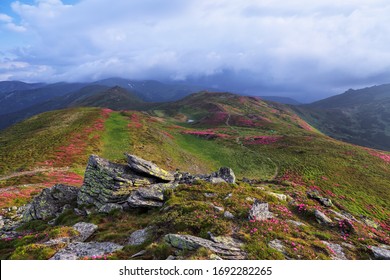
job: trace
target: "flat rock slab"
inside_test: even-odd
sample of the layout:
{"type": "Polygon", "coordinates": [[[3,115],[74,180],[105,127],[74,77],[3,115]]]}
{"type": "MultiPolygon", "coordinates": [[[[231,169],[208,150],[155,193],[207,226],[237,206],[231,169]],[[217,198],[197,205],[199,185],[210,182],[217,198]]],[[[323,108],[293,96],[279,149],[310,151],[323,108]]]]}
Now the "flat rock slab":
{"type": "Polygon", "coordinates": [[[114,243],[108,242],[91,242],[87,243],[79,242],[74,242],[76,243],[71,243],[66,247],[58,251],[50,260],[75,260],[87,257],[101,256],[105,255],[110,254],[123,248],[123,246],[114,243]]]}
{"type": "Polygon", "coordinates": [[[140,245],[144,243],[149,237],[151,234],[152,227],[148,227],[146,228],[134,231],[130,236],[128,241],[128,245],[140,245]]]}
{"type": "Polygon", "coordinates": [[[175,180],[175,179],[174,175],[167,171],[159,167],[155,164],[149,161],[147,161],[134,155],[129,154],[125,154],[127,158],[128,166],[133,170],[142,174],[149,176],[155,177],[167,182],[175,180]]]}
{"type": "Polygon", "coordinates": [[[224,259],[229,259],[238,260],[245,259],[246,255],[241,249],[235,246],[229,245],[222,243],[218,242],[214,242],[209,240],[194,236],[188,235],[171,234],[167,234],[164,238],[165,241],[173,247],[182,250],[190,250],[188,251],[196,250],[201,247],[206,248],[218,255],[224,259]]]}
{"type": "Polygon", "coordinates": [[[382,260],[390,260],[390,246],[382,245],[384,246],[372,246],[371,249],[372,252],[375,258],[375,259],[382,260]]]}
{"type": "Polygon", "coordinates": [[[127,201],[128,205],[133,208],[140,207],[152,208],[155,207],[161,207],[164,202],[164,191],[170,189],[174,189],[179,185],[176,183],[161,183],[159,184],[154,184],[147,187],[138,188],[138,189],[132,192],[127,201]]]}
{"type": "Polygon", "coordinates": [[[341,245],[332,243],[325,241],[321,241],[322,243],[326,245],[331,252],[332,254],[332,259],[337,260],[347,260],[346,255],[345,257],[344,251],[341,245]]]}
{"type": "Polygon", "coordinates": [[[315,210],[314,213],[316,219],[318,223],[323,224],[330,225],[332,222],[333,221],[322,212],[318,210],[315,210]]]}
{"type": "Polygon", "coordinates": [[[264,220],[270,219],[274,217],[273,213],[269,211],[269,207],[268,203],[262,202],[256,199],[250,211],[249,212],[249,217],[248,215],[249,220],[263,221],[264,220]]]}
{"type": "Polygon", "coordinates": [[[78,241],[83,242],[89,238],[94,233],[95,233],[98,228],[98,226],[94,224],[91,223],[79,222],[72,227],[81,234],[74,240],[78,241]]]}

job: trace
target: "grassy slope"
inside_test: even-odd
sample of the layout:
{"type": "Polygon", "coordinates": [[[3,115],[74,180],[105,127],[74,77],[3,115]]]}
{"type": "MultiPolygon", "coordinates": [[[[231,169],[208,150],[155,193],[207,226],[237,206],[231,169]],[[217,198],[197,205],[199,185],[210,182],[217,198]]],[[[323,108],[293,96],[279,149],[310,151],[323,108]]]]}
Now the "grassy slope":
{"type": "MultiPolygon", "coordinates": [[[[122,152],[127,151],[152,161],[169,170],[179,169],[196,173],[211,172],[222,166],[231,166],[239,178],[246,177],[266,180],[276,176],[279,183],[288,180],[288,184],[272,183],[260,185],[269,190],[288,194],[311,209],[318,208],[318,203],[306,198],[306,190],[317,188],[323,195],[332,199],[338,211],[345,210],[357,216],[364,215],[384,224],[389,222],[390,210],[388,205],[390,176],[389,163],[378,157],[383,153],[336,141],[319,133],[303,123],[300,119],[277,105],[253,99],[243,99],[238,102],[235,98],[218,99],[214,101],[230,116],[228,123],[225,118],[219,123],[210,123],[209,115],[215,116],[214,107],[198,102],[201,114],[197,114],[191,102],[169,110],[163,108],[147,113],[127,111],[110,113],[105,121],[103,130],[99,131],[100,137],[80,155],[80,163],[72,167],[82,174],[88,151],[93,152],[115,161],[123,161],[122,152]],[[254,144],[247,140],[255,136],[278,137],[276,143],[254,144]],[[261,115],[268,121],[254,121],[255,126],[237,116],[249,118],[252,114],[261,115]],[[210,139],[196,133],[205,131],[224,136],[210,139]],[[190,124],[185,121],[191,118],[197,121],[190,124]],[[193,136],[187,132],[196,132],[193,136]]],[[[252,225],[245,221],[238,223],[240,237],[247,241],[247,249],[252,258],[282,258],[265,244],[274,237],[293,241],[305,247],[300,254],[305,258],[329,258],[329,252],[318,240],[341,241],[338,230],[320,227],[314,222],[309,210],[305,213],[297,212],[296,205],[280,202],[241,182],[238,187],[201,184],[192,188],[183,186],[176,190],[168,203],[174,206],[173,210],[163,215],[142,213],[116,214],[112,217],[103,215],[92,216],[87,219],[98,224],[100,229],[94,240],[124,242],[129,233],[150,223],[154,223],[161,228],[159,235],[165,231],[184,232],[205,237],[205,233],[210,230],[219,234],[229,234],[233,224],[225,220],[217,213],[217,221],[211,216],[212,210],[201,192],[215,192],[220,195],[212,201],[244,219],[250,205],[245,197],[256,197],[270,202],[271,209],[285,219],[291,218],[287,211],[282,211],[284,207],[300,220],[308,224],[301,232],[290,228],[285,232],[286,225],[276,225],[272,231],[253,234],[247,231],[252,227],[263,228],[270,225],[252,225]],[[231,191],[236,197],[230,202],[223,199],[231,191]],[[198,211],[203,219],[196,218],[193,211],[198,211]],[[130,223],[136,216],[140,223],[130,223]]],[[[362,234],[351,237],[351,242],[358,246],[358,252],[350,252],[354,258],[367,258],[367,252],[362,246],[376,243],[367,229],[362,229],[362,234]],[[359,245],[357,240],[364,237],[366,241],[359,245]]],[[[147,258],[163,258],[170,250],[160,243],[151,242],[148,248],[147,258]]],[[[91,124],[101,115],[101,109],[73,109],[79,112],[80,123],[86,124],[85,115],[91,124]]],[[[127,246],[124,251],[117,254],[113,258],[126,258],[141,248],[127,246]]],[[[59,225],[69,225],[81,219],[70,214],[60,220],[59,225]]],[[[37,120],[44,116],[52,118],[50,114],[66,114],[73,111],[66,110],[41,115],[37,120]]],[[[56,146],[63,145],[64,137],[58,137],[56,146]]],[[[41,132],[38,128],[31,134],[34,138],[41,132]]],[[[381,243],[388,237],[388,232],[381,235],[381,243]]],[[[50,154],[40,155],[37,160],[41,161],[50,154]]],[[[11,182],[1,181],[3,187],[7,187],[11,182]]],[[[14,141],[14,148],[24,144],[14,141]]],[[[21,178],[17,184],[23,184],[25,179],[21,178]]],[[[295,252],[290,245],[288,251],[295,252]]],[[[203,258],[200,252],[196,258],[203,258]]]]}

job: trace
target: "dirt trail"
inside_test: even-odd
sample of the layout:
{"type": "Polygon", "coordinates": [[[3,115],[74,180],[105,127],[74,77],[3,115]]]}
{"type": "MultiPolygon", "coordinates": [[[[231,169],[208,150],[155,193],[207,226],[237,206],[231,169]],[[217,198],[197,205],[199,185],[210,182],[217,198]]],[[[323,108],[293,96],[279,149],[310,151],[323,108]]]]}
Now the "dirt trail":
{"type": "Polygon", "coordinates": [[[6,176],[0,177],[0,181],[7,180],[11,178],[23,176],[28,175],[32,175],[38,173],[48,172],[59,171],[65,171],[69,170],[69,167],[65,167],[63,168],[40,168],[28,171],[17,172],[10,174],[6,176]]]}

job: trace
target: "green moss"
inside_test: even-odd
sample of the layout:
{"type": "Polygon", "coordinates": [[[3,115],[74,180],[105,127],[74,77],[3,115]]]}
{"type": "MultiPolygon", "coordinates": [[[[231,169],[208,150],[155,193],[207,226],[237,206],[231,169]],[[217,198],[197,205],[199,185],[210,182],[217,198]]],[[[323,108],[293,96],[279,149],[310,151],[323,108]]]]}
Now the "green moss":
{"type": "Polygon", "coordinates": [[[42,244],[29,244],[31,245],[22,246],[17,248],[11,256],[10,259],[13,260],[46,260],[53,256],[55,254],[56,250],[53,249],[42,244]]]}

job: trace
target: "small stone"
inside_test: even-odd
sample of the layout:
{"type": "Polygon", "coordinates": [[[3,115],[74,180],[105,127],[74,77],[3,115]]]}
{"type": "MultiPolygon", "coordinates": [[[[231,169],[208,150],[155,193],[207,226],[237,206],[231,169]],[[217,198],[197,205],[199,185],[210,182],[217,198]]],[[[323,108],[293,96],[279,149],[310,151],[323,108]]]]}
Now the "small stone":
{"type": "Polygon", "coordinates": [[[245,200],[249,202],[254,202],[255,200],[255,198],[251,197],[246,197],[246,199],[245,200]]]}
{"type": "Polygon", "coordinates": [[[203,194],[206,198],[210,198],[217,197],[217,194],[213,193],[203,193],[203,194]]]}
{"type": "Polygon", "coordinates": [[[105,204],[101,207],[99,208],[98,212],[103,213],[107,213],[107,214],[114,210],[120,209],[122,212],[123,208],[121,205],[112,203],[108,203],[106,204],[105,204]]]}
{"type": "Polygon", "coordinates": [[[213,205],[213,209],[218,212],[224,212],[224,208],[222,207],[217,206],[213,205]]]}
{"type": "Polygon", "coordinates": [[[225,211],[223,215],[224,215],[225,218],[230,219],[234,219],[235,217],[231,212],[227,211],[225,211]]]}
{"type": "Polygon", "coordinates": [[[287,222],[296,226],[305,226],[307,225],[301,222],[292,220],[287,220],[287,222]]]}
{"type": "Polygon", "coordinates": [[[214,177],[210,178],[210,183],[215,184],[223,183],[227,183],[224,179],[217,177],[214,177]]]}
{"type": "Polygon", "coordinates": [[[332,223],[332,220],[323,213],[321,211],[317,210],[315,210],[314,213],[316,219],[318,223],[322,224],[326,224],[328,225],[332,223]]]}
{"type": "Polygon", "coordinates": [[[373,254],[375,259],[382,260],[390,260],[390,246],[382,245],[380,246],[373,246],[370,248],[373,254]]]}
{"type": "Polygon", "coordinates": [[[77,223],[72,227],[80,233],[80,236],[74,239],[81,242],[83,242],[89,238],[94,233],[95,233],[98,228],[98,226],[94,224],[90,223],[81,222],[77,223]]]}
{"type": "Polygon", "coordinates": [[[262,202],[256,199],[249,213],[248,219],[251,220],[261,221],[273,218],[275,216],[269,211],[269,207],[268,203],[262,202]]]}
{"type": "Polygon", "coordinates": [[[210,260],[224,260],[222,258],[215,254],[211,254],[209,257],[210,260]]]}
{"type": "Polygon", "coordinates": [[[146,228],[134,231],[130,236],[127,244],[132,246],[139,245],[143,244],[149,237],[151,232],[152,227],[148,227],[146,228]]]}
{"type": "Polygon", "coordinates": [[[232,198],[232,193],[229,193],[224,199],[224,200],[228,200],[228,199],[232,198]]]}
{"type": "Polygon", "coordinates": [[[286,253],[285,248],[285,246],[284,246],[282,241],[278,239],[275,239],[271,241],[268,244],[268,246],[284,254],[286,253]]]}
{"type": "Polygon", "coordinates": [[[177,258],[175,256],[169,255],[166,260],[174,260],[177,258]]]}
{"type": "Polygon", "coordinates": [[[283,194],[276,193],[270,192],[265,192],[269,195],[275,197],[279,200],[281,201],[285,201],[287,200],[287,196],[283,194]]]}
{"type": "Polygon", "coordinates": [[[330,200],[332,199],[326,198],[321,197],[319,200],[319,202],[323,205],[327,207],[332,207],[333,205],[332,201],[330,200]]]}
{"type": "Polygon", "coordinates": [[[75,214],[79,216],[85,216],[88,214],[83,210],[78,209],[80,208],[75,208],[74,211],[75,214]]]}
{"type": "Polygon", "coordinates": [[[344,253],[342,246],[341,246],[338,244],[331,243],[326,241],[320,241],[328,247],[331,252],[332,256],[332,259],[337,260],[347,260],[347,259],[344,253]]]}
{"type": "Polygon", "coordinates": [[[142,256],[148,251],[145,250],[143,250],[131,256],[130,258],[135,258],[141,256],[142,256]]]}

